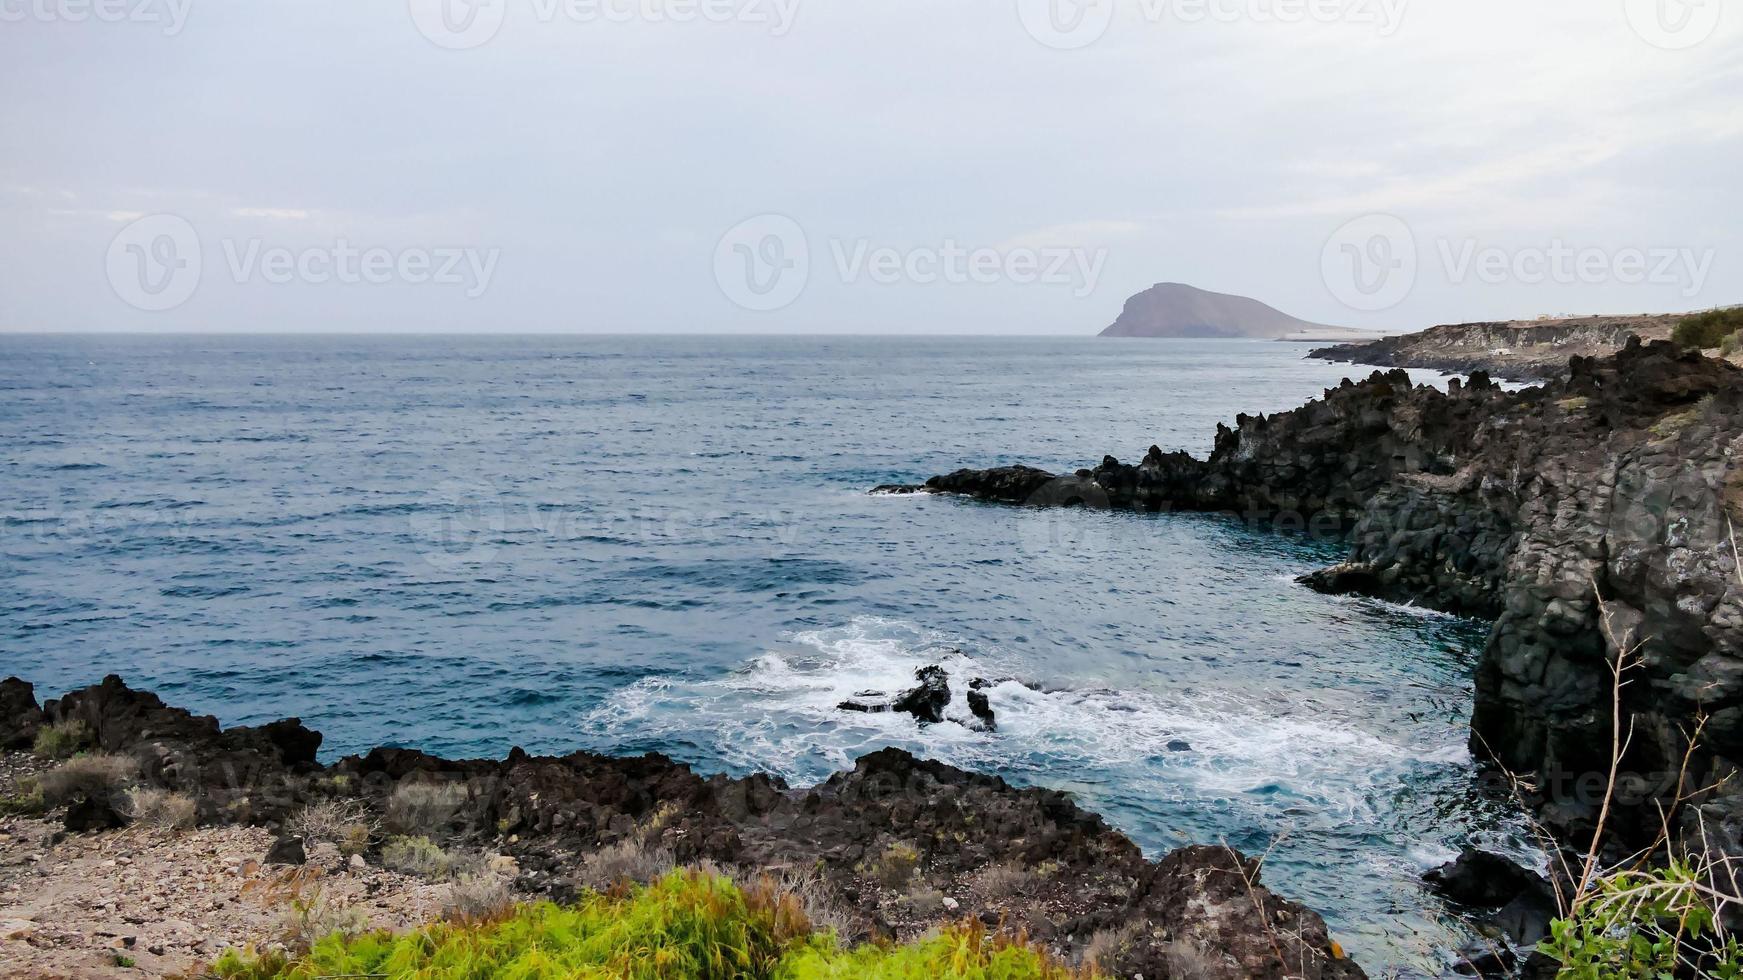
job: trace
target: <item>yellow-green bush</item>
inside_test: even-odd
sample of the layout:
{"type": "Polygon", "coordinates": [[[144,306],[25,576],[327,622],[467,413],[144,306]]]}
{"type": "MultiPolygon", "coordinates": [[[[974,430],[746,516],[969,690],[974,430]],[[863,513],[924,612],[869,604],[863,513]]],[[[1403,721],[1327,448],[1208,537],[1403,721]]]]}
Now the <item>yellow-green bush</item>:
{"type": "Polygon", "coordinates": [[[815,933],[795,897],[766,882],[742,888],[723,878],[679,870],[647,888],[589,896],[576,905],[528,904],[497,920],[436,925],[408,934],[329,935],[300,959],[227,953],[211,970],[224,980],[306,980],[334,976],[494,978],[537,980],[545,978],[631,978],[635,980],[840,980],[867,978],[957,978],[961,980],[1064,980],[1075,975],[1028,946],[990,936],[978,926],[967,926],[909,946],[842,949],[831,934],[815,933]]]}

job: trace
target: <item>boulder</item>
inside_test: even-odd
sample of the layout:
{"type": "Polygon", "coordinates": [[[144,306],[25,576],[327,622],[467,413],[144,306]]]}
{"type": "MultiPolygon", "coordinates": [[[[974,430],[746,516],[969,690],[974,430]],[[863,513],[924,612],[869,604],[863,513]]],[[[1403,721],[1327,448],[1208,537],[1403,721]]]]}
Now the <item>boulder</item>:
{"type": "Polygon", "coordinates": [[[30,749],[43,719],[43,714],[34,698],[34,686],[16,677],[9,677],[0,682],[0,751],[14,751],[30,749]]]}

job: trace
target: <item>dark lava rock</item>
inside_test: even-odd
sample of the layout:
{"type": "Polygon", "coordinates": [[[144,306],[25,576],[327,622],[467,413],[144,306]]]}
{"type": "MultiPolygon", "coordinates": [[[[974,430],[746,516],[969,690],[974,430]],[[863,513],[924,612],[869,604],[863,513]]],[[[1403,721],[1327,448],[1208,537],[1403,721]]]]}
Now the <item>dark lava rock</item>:
{"type": "Polygon", "coordinates": [[[996,716],[985,689],[991,686],[985,679],[977,678],[970,682],[970,689],[966,696],[971,712],[977,720],[981,729],[990,732],[997,731],[996,716]]]}
{"type": "Polygon", "coordinates": [[[936,664],[916,670],[916,679],[920,682],[919,686],[893,698],[880,691],[857,692],[854,698],[838,703],[838,709],[866,713],[902,712],[911,714],[923,724],[939,723],[945,719],[943,713],[950,701],[950,691],[947,672],[936,664]]]}
{"type": "Polygon", "coordinates": [[[297,836],[282,836],[277,838],[262,860],[264,865],[284,865],[293,866],[306,864],[307,860],[304,838],[297,836]]]}
{"type": "Polygon", "coordinates": [[[0,682],[0,750],[23,750],[31,747],[44,717],[36,702],[32,685],[16,677],[9,677],[0,682]]]}
{"type": "Polygon", "coordinates": [[[1466,847],[1455,860],[1425,873],[1422,878],[1435,892],[1452,901],[1471,908],[1484,909],[1498,909],[1524,894],[1548,889],[1548,883],[1540,876],[1499,855],[1466,847]]]}
{"type": "Polygon", "coordinates": [[[1489,944],[1479,941],[1468,945],[1459,951],[1452,969],[1460,975],[1480,977],[1486,980],[1499,980],[1516,976],[1517,956],[1512,950],[1504,945],[1489,944]]]}
{"type": "Polygon", "coordinates": [[[113,800],[100,796],[87,796],[77,800],[69,806],[65,815],[64,826],[69,832],[82,833],[118,829],[125,826],[129,821],[116,807],[113,800]]]}
{"type": "Polygon", "coordinates": [[[1187,752],[1192,751],[1192,746],[1188,741],[1181,739],[1172,739],[1166,745],[1166,749],[1171,752],[1187,752]]]}
{"type": "Polygon", "coordinates": [[[951,698],[947,672],[941,667],[934,665],[918,669],[915,675],[920,684],[897,699],[892,706],[894,710],[911,714],[922,723],[938,723],[944,721],[944,711],[948,706],[951,698]]]}

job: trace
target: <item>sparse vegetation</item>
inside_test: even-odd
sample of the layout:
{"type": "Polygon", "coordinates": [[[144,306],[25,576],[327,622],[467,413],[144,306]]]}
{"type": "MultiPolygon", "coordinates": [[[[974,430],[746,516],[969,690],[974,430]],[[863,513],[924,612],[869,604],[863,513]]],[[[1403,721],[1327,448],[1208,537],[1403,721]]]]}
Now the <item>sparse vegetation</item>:
{"type": "Polygon", "coordinates": [[[409,782],[397,787],[387,800],[384,821],[388,828],[398,834],[443,839],[449,835],[455,818],[468,796],[467,787],[457,783],[409,782]]]}
{"type": "Polygon", "coordinates": [[[441,847],[426,837],[395,836],[386,842],[381,851],[381,865],[387,869],[426,878],[440,878],[449,874],[455,865],[455,859],[441,847]]]}
{"type": "Polygon", "coordinates": [[[894,889],[905,889],[912,879],[919,865],[920,855],[917,849],[910,844],[899,842],[890,845],[878,859],[872,871],[884,886],[894,889]]]}
{"type": "Polygon", "coordinates": [[[183,830],[193,828],[197,822],[197,806],[194,800],[187,795],[149,787],[136,787],[129,790],[127,796],[128,802],[127,811],[134,824],[161,830],[183,830]]]}
{"type": "Polygon", "coordinates": [[[48,759],[66,759],[92,746],[93,740],[91,731],[81,720],[71,720],[40,727],[34,739],[33,751],[37,756],[48,759]]]}
{"type": "Polygon", "coordinates": [[[44,803],[50,808],[65,805],[81,798],[114,799],[123,792],[138,774],[137,762],[131,757],[106,754],[90,754],[73,758],[41,776],[39,782],[44,803]]]}
{"type": "Polygon", "coordinates": [[[975,873],[969,880],[968,885],[970,890],[985,901],[996,902],[1006,899],[1027,896],[1034,893],[1041,882],[1036,874],[1018,863],[1007,863],[988,866],[975,873]]]}
{"type": "Polygon", "coordinates": [[[356,801],[330,800],[308,805],[291,816],[285,825],[288,835],[302,837],[306,845],[329,844],[335,847],[345,856],[362,853],[367,850],[375,830],[375,819],[366,806],[356,801]]]}
{"type": "Polygon", "coordinates": [[[408,935],[332,933],[299,956],[226,954],[211,971],[226,980],[303,980],[331,976],[453,976],[695,978],[750,980],[890,980],[919,977],[964,980],[1063,980],[1090,975],[1072,971],[1017,938],[993,935],[977,924],[953,928],[915,944],[844,949],[830,936],[817,933],[797,898],[766,880],[744,889],[721,877],[679,870],[646,889],[589,895],[576,905],[530,904],[497,915],[432,926],[408,935]]]}
{"type": "Polygon", "coordinates": [[[513,895],[506,878],[493,872],[461,876],[454,884],[444,908],[444,916],[451,921],[468,922],[482,922],[496,920],[508,913],[513,906],[513,895]]]}
{"type": "Polygon", "coordinates": [[[677,866],[671,851],[648,846],[638,835],[618,842],[585,856],[576,875],[577,884],[584,888],[602,891],[624,882],[632,884],[646,884],[663,878],[677,866]]]}
{"type": "MultiPolygon", "coordinates": [[[[1558,980],[1611,980],[1616,977],[1649,980],[1672,977],[1743,978],[1743,947],[1725,923],[1743,904],[1743,897],[1734,893],[1735,872],[1727,856],[1706,842],[1703,822],[1700,841],[1677,841],[1669,830],[1683,804],[1717,786],[1683,792],[1660,809],[1661,829],[1655,841],[1617,863],[1600,863],[1623,759],[1634,737],[1633,720],[1624,716],[1622,693],[1630,672],[1642,665],[1641,645],[1611,631],[1609,614],[1600,595],[1598,602],[1603,632],[1612,652],[1609,665],[1612,676],[1610,768],[1589,850],[1574,868],[1563,862],[1560,879],[1575,883],[1567,895],[1557,886],[1561,910],[1540,950],[1559,963],[1558,980]]],[[[1689,761],[1700,741],[1705,724],[1704,715],[1686,735],[1688,744],[1677,786],[1685,785],[1689,761]]]]}
{"type": "Polygon", "coordinates": [[[1720,347],[1726,339],[1743,331],[1743,306],[1710,311],[1692,316],[1678,323],[1672,334],[1672,340],[1681,345],[1705,350],[1720,347]]]}
{"type": "Polygon", "coordinates": [[[18,780],[0,793],[0,816],[34,816],[42,814],[47,808],[39,780],[34,777],[26,777],[18,780]]]}

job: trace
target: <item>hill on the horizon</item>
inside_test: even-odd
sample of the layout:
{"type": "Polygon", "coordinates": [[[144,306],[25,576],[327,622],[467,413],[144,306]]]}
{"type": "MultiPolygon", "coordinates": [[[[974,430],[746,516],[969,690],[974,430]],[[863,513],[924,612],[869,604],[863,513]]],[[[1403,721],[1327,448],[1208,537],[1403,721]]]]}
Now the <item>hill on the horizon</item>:
{"type": "Polygon", "coordinates": [[[1160,283],[1128,299],[1117,320],[1099,334],[1107,337],[1207,338],[1237,338],[1278,339],[1305,332],[1319,334],[1352,332],[1347,329],[1300,320],[1252,298],[1208,291],[1180,283],[1160,283]]]}

